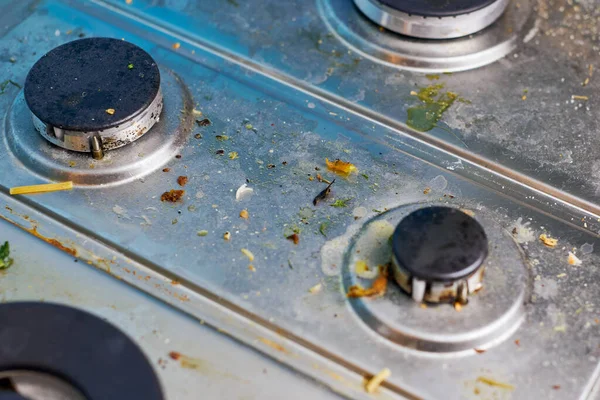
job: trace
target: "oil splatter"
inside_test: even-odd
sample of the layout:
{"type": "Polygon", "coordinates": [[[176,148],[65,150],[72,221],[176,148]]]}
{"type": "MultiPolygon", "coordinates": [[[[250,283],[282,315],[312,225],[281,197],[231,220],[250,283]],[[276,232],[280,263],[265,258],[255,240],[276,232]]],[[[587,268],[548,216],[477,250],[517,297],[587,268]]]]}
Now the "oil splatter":
{"type": "Polygon", "coordinates": [[[428,86],[419,90],[418,92],[410,92],[420,100],[420,104],[408,109],[407,125],[412,128],[419,131],[425,132],[433,129],[441,118],[443,114],[458,98],[457,94],[449,91],[443,92],[444,84],[442,83],[428,86]]]}

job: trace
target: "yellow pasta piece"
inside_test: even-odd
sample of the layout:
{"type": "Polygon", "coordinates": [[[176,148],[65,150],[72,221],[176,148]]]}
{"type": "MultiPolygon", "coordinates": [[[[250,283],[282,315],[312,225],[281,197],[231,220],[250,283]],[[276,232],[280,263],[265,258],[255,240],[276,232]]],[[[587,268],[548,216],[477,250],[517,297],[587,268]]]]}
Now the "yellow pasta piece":
{"type": "Polygon", "coordinates": [[[57,191],[66,190],[71,190],[73,187],[73,181],[68,181],[66,182],[54,183],[48,184],[44,184],[25,186],[16,187],[10,188],[10,194],[13,195],[41,193],[57,191]]]}

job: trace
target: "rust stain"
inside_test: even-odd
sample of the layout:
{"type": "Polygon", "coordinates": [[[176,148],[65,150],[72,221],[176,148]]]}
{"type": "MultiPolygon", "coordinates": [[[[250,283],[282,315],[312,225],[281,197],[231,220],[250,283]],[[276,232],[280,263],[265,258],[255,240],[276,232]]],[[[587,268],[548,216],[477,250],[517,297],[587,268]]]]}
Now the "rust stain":
{"type": "Polygon", "coordinates": [[[53,238],[49,238],[42,235],[37,232],[37,226],[34,225],[32,228],[23,228],[28,232],[37,237],[41,239],[55,247],[69,254],[74,257],[77,257],[77,250],[73,248],[64,245],[58,240],[53,238]]]}
{"type": "Polygon", "coordinates": [[[172,280],[171,283],[173,286],[179,285],[180,283],[180,282],[176,280],[172,280]]]}
{"type": "Polygon", "coordinates": [[[266,345],[280,352],[287,354],[289,354],[289,351],[283,347],[283,346],[278,343],[273,341],[266,338],[265,338],[260,337],[259,340],[266,345]]]}
{"type": "Polygon", "coordinates": [[[210,362],[201,359],[190,357],[179,352],[175,351],[171,351],[168,356],[173,360],[178,361],[181,367],[184,368],[194,370],[207,375],[215,375],[220,376],[238,381],[247,384],[251,382],[231,374],[224,372],[218,370],[212,366],[210,362]]]}

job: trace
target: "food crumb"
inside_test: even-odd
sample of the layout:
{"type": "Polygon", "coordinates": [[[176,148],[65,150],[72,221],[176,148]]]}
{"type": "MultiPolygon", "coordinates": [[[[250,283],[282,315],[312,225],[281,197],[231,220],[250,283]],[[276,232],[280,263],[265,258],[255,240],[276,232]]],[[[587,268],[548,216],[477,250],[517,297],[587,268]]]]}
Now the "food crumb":
{"type": "Polygon", "coordinates": [[[309,293],[314,294],[315,294],[321,291],[322,289],[322,285],[320,282],[309,289],[309,293]]]}
{"type": "Polygon", "coordinates": [[[115,113],[115,109],[111,108],[109,108],[105,110],[106,113],[110,115],[113,115],[115,113]]]}
{"type": "Polygon", "coordinates": [[[245,209],[241,211],[239,215],[241,217],[239,218],[245,219],[249,219],[249,214],[247,210],[245,209]]]}
{"type": "Polygon", "coordinates": [[[346,162],[339,159],[333,161],[329,161],[326,157],[325,161],[328,169],[338,174],[343,176],[347,176],[354,172],[358,171],[355,165],[349,162],[346,162]]]}
{"type": "Polygon", "coordinates": [[[171,189],[170,191],[166,192],[164,192],[161,196],[161,201],[176,202],[180,200],[186,192],[183,190],[177,190],[171,189]]]}
{"type": "Polygon", "coordinates": [[[178,154],[176,155],[175,156],[176,159],[180,159],[183,157],[179,154],[178,154]]]}
{"type": "Polygon", "coordinates": [[[254,256],[252,252],[250,250],[243,248],[242,247],[241,252],[252,262],[254,260],[254,256]]]}
{"type": "Polygon", "coordinates": [[[203,237],[208,235],[208,231],[206,230],[201,230],[197,232],[197,236],[203,237]]]}
{"type": "Polygon", "coordinates": [[[426,195],[430,193],[431,189],[432,188],[427,187],[423,190],[423,194],[427,194],[426,195]]]}
{"type": "Polygon", "coordinates": [[[520,341],[521,340],[517,339],[514,341],[515,345],[520,346],[520,341]]]}
{"type": "Polygon", "coordinates": [[[370,379],[369,379],[365,385],[365,389],[367,393],[374,393],[379,386],[387,379],[391,376],[391,372],[389,368],[384,368],[370,379]]]}
{"type": "Polygon", "coordinates": [[[169,172],[170,172],[170,168],[164,168],[162,171],[166,173],[169,172]]]}
{"type": "Polygon", "coordinates": [[[230,152],[228,154],[229,159],[234,160],[238,158],[239,158],[238,152],[234,151],[230,152]]]}
{"type": "Polygon", "coordinates": [[[196,120],[197,125],[200,127],[210,126],[211,125],[211,121],[207,118],[205,118],[201,120],[196,120]]]}
{"type": "Polygon", "coordinates": [[[181,46],[182,45],[178,42],[174,43],[174,45],[173,43],[172,48],[176,50],[180,48],[181,46]]]}
{"type": "Polygon", "coordinates": [[[300,239],[298,234],[296,233],[293,234],[285,238],[291,241],[296,245],[299,243],[299,239],[300,239]]]}
{"type": "Polygon", "coordinates": [[[581,266],[582,264],[582,260],[579,259],[576,255],[571,252],[569,252],[568,255],[568,262],[570,265],[577,266],[581,266]]]}
{"type": "Polygon", "coordinates": [[[478,354],[482,354],[486,352],[486,350],[480,349],[474,349],[474,351],[478,354]]]}
{"type": "Polygon", "coordinates": [[[454,308],[457,312],[461,312],[463,307],[461,303],[459,302],[454,302],[454,308]]]}
{"type": "Polygon", "coordinates": [[[541,234],[539,237],[540,240],[546,247],[553,248],[558,244],[558,239],[552,238],[545,234],[541,234]]]}
{"type": "Polygon", "coordinates": [[[186,185],[188,181],[188,177],[186,176],[179,176],[177,179],[177,183],[182,187],[186,185]]]}
{"type": "Polygon", "coordinates": [[[249,265],[248,268],[251,272],[256,272],[256,268],[252,265],[249,265]]]}
{"type": "Polygon", "coordinates": [[[557,390],[558,390],[562,387],[559,385],[554,385],[553,384],[552,389],[557,390]]]}
{"type": "Polygon", "coordinates": [[[379,266],[379,274],[373,283],[372,287],[367,289],[364,288],[359,285],[354,285],[350,287],[346,297],[352,298],[371,297],[376,296],[380,296],[384,295],[387,289],[388,273],[388,266],[386,265],[384,266],[379,266]]]}
{"type": "Polygon", "coordinates": [[[223,236],[224,240],[229,241],[231,237],[231,235],[229,231],[225,232],[223,236]]]}

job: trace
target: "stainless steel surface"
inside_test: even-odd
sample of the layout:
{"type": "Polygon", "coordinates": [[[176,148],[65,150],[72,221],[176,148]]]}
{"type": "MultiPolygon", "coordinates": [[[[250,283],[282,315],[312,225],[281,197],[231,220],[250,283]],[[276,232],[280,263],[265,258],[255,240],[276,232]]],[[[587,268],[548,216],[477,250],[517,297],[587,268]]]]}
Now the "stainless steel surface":
{"type": "Polygon", "coordinates": [[[507,7],[509,0],[499,0],[481,9],[467,14],[445,17],[425,17],[418,15],[411,15],[394,9],[381,3],[377,0],[354,0],[357,7],[370,19],[377,24],[399,34],[425,39],[451,39],[466,36],[478,32],[492,24],[500,17],[507,7]]]}
{"type": "MultiPolygon", "coordinates": [[[[69,303],[110,317],[135,337],[152,358],[178,349],[152,337],[149,326],[137,332],[135,322],[160,314],[171,323],[171,337],[188,338],[192,356],[254,372],[253,362],[267,362],[289,378],[281,392],[269,391],[279,377],[253,375],[260,399],[303,394],[302,398],[333,395],[320,384],[348,398],[587,398],[597,393],[600,347],[597,298],[600,288],[597,251],[600,211],[598,203],[594,95],[599,81],[587,65],[597,65],[595,3],[542,2],[512,2],[502,20],[518,14],[521,24],[505,26],[507,36],[487,36],[487,31],[438,48],[453,64],[398,57],[373,56],[378,29],[370,23],[371,35],[349,47],[348,37],[356,37],[332,23],[330,11],[349,17],[340,21],[366,20],[349,0],[223,2],[175,0],[94,1],[52,0],[1,4],[0,23],[4,77],[20,84],[38,56],[80,34],[123,38],[147,50],[161,67],[180,76],[179,96],[168,95],[164,85],[165,107],[161,121],[178,140],[168,150],[170,172],[160,171],[161,162],[121,158],[147,137],[105,155],[123,161],[117,175],[96,179],[74,153],[33,151],[27,158],[12,132],[22,129],[18,88],[9,84],[0,98],[0,108],[7,110],[0,148],[0,216],[34,236],[3,229],[1,233],[41,257],[24,280],[18,280],[22,257],[15,250],[15,264],[1,276],[12,298],[64,299],[71,290],[90,296],[67,299],[69,303]],[[497,250],[500,257],[514,258],[509,270],[524,276],[524,301],[511,308],[524,310],[524,320],[491,339],[472,342],[481,348],[427,352],[394,341],[372,329],[346,298],[342,269],[352,238],[372,216],[418,202],[447,204],[471,210],[491,221],[486,232],[508,248],[507,230],[519,243],[526,267],[519,270],[518,252],[497,250]],[[406,126],[408,109],[421,103],[411,92],[440,82],[466,100],[452,104],[432,130],[422,133],[406,126]],[[324,188],[315,175],[331,180],[335,175],[326,169],[325,158],[351,161],[360,171],[344,179],[338,176],[329,201],[312,208],[312,198],[324,188]],[[8,188],[51,179],[73,179],[77,184],[73,191],[10,198],[8,188]],[[39,238],[80,259],[67,270],[57,268],[53,280],[36,281],[43,260],[61,260],[64,256],[39,238]],[[430,77],[400,68],[474,69],[515,49],[507,58],[467,72],[430,77]],[[365,393],[362,380],[388,366],[393,372],[375,395],[365,393]],[[161,203],[161,193],[178,187],[177,175],[189,176],[182,204],[161,203]],[[131,309],[109,310],[113,294],[133,297],[131,309]],[[218,329],[209,333],[222,347],[195,339],[204,322],[218,329]],[[197,119],[193,107],[212,123],[182,134],[197,119]],[[466,56],[452,52],[468,41],[482,51],[466,56]],[[544,232],[559,240],[555,249],[544,246],[537,237],[544,232]],[[237,201],[235,191],[246,182],[255,192],[237,201]],[[169,100],[187,104],[186,87],[190,106],[169,108],[169,100]],[[256,353],[218,333],[225,333],[261,353],[256,353]],[[72,279],[72,274],[94,274],[94,279],[72,279]],[[285,238],[299,230],[298,246],[285,238]],[[346,200],[347,207],[329,207],[334,200],[346,200]],[[140,311],[136,309],[142,298],[151,302],[140,311]],[[569,251],[582,262],[569,264],[569,251]],[[74,161],[78,169],[69,174],[69,161],[74,161]],[[53,155],[63,157],[62,164],[51,160],[53,155]],[[252,251],[252,262],[241,249],[252,251]],[[36,293],[32,281],[45,290],[36,293]],[[250,218],[238,217],[245,208],[250,218]]],[[[240,395],[241,385],[219,374],[196,384],[194,371],[165,373],[157,367],[169,398],[196,398],[206,384],[216,393],[240,395]]],[[[470,303],[460,313],[450,307],[413,310],[421,317],[439,312],[459,326],[477,325],[470,303]]],[[[370,308],[397,300],[415,305],[390,282],[384,298],[364,301],[370,308]]],[[[481,298],[505,287],[493,276],[486,276],[481,298]]],[[[490,305],[492,312],[520,297],[521,287],[509,287],[516,292],[490,305]]],[[[439,322],[427,326],[435,334],[439,322]]],[[[427,47],[417,42],[413,47],[425,51],[427,47]]]]}
{"type": "Polygon", "coordinates": [[[30,400],[86,400],[82,393],[70,384],[52,375],[40,372],[28,371],[4,371],[0,372],[0,379],[9,380],[16,392],[30,400]]]}
{"type": "MultiPolygon", "coordinates": [[[[527,296],[527,274],[522,255],[510,235],[495,223],[486,212],[478,211],[475,216],[485,229],[489,237],[490,253],[485,262],[485,284],[480,292],[471,296],[468,304],[458,313],[451,304],[431,304],[424,306],[415,302],[397,286],[391,283],[386,295],[379,299],[351,299],[350,304],[367,326],[390,340],[408,348],[436,353],[466,351],[471,354],[474,349],[486,349],[498,344],[512,335],[524,319],[524,303],[527,296]]],[[[407,215],[423,206],[423,204],[408,204],[388,211],[363,224],[348,248],[343,266],[342,276],[346,293],[352,285],[370,286],[370,280],[362,277],[356,270],[357,263],[361,261],[372,267],[390,262],[392,258],[390,238],[396,225],[407,215]]],[[[427,285],[427,301],[440,302],[438,297],[451,295],[452,289],[441,284],[439,288],[427,285]]],[[[393,267],[390,279],[395,279],[410,293],[410,282],[393,267]]]]}
{"type": "Polygon", "coordinates": [[[117,127],[107,129],[100,131],[76,131],[59,128],[45,123],[33,114],[31,114],[35,128],[44,138],[55,145],[68,150],[90,153],[92,152],[92,139],[98,136],[101,140],[103,150],[112,150],[126,145],[140,138],[152,128],[160,119],[161,112],[163,107],[163,97],[160,89],[156,96],[148,108],[128,121],[117,127]]]}
{"type": "MultiPolygon", "coordinates": [[[[533,32],[535,17],[533,9],[534,2],[529,0],[508,3],[505,13],[491,26],[471,36],[446,41],[414,39],[382,28],[372,22],[346,0],[317,0],[318,11],[332,33],[355,53],[373,62],[413,71],[432,73],[462,71],[477,68],[494,62],[510,53],[533,32]]],[[[394,85],[392,74],[385,81],[385,85],[394,85]]],[[[357,0],[361,2],[369,2],[372,0],[357,0]]],[[[324,41],[326,47],[329,41],[324,41]]],[[[378,86],[383,85],[379,81],[378,86]]]]}
{"type": "MultiPolygon", "coordinates": [[[[109,129],[101,134],[103,151],[107,150],[100,159],[92,159],[89,154],[63,150],[64,143],[59,147],[53,145],[58,139],[44,135],[33,135],[31,131],[31,115],[21,92],[16,98],[10,109],[6,123],[5,137],[15,157],[35,174],[50,180],[71,180],[78,184],[92,186],[128,183],[158,169],[174,157],[188,140],[194,119],[191,113],[193,104],[187,88],[182,85],[178,77],[171,71],[163,70],[161,74],[165,113],[148,134],[137,138],[135,142],[117,152],[107,151],[113,149],[112,143],[122,143],[124,131],[109,129]]],[[[85,151],[91,152],[89,136],[76,133],[70,143],[79,147],[85,151]]],[[[146,115],[156,104],[141,114],[146,115]]],[[[162,109],[163,96],[160,95],[160,104],[162,109]]],[[[68,136],[65,131],[65,141],[68,136]]]]}

